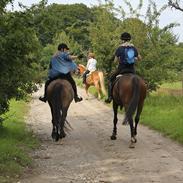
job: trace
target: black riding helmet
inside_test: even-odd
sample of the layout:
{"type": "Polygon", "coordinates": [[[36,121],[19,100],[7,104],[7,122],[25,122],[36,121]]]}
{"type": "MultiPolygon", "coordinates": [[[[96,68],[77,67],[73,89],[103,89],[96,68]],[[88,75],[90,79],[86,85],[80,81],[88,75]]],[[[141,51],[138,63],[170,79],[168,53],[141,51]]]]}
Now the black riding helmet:
{"type": "Polygon", "coordinates": [[[69,50],[68,46],[64,43],[62,43],[58,45],[58,50],[66,49],[69,50]]]}
{"type": "Polygon", "coordinates": [[[123,34],[122,32],[120,39],[121,37],[121,41],[122,40],[128,41],[131,40],[131,36],[128,32],[124,32],[123,34]]]}

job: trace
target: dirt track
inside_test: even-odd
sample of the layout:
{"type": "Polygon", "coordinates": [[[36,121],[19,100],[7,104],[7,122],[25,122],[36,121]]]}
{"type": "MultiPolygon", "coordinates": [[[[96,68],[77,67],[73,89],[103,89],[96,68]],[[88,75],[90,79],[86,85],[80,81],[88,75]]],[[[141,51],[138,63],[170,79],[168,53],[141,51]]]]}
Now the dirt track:
{"type": "MultiPolygon", "coordinates": [[[[128,148],[130,137],[130,131],[129,126],[122,126],[121,124],[123,116],[119,114],[118,132],[117,141],[110,141],[110,136],[112,132],[112,118],[113,116],[112,109],[96,99],[92,98],[76,104],[73,102],[69,110],[68,116],[68,120],[74,129],[67,136],[65,139],[57,143],[53,142],[50,135],[51,133],[51,117],[48,105],[40,102],[38,98],[43,91],[41,90],[34,94],[33,99],[31,103],[31,107],[27,122],[40,138],[42,142],[41,147],[33,155],[36,164],[36,168],[33,172],[28,174],[24,179],[19,182],[24,183],[149,183],[153,182],[166,183],[183,183],[183,147],[163,137],[159,134],[139,124],[136,148],[132,149],[128,148]]],[[[84,95],[83,90],[78,90],[80,94],[84,95]]]]}

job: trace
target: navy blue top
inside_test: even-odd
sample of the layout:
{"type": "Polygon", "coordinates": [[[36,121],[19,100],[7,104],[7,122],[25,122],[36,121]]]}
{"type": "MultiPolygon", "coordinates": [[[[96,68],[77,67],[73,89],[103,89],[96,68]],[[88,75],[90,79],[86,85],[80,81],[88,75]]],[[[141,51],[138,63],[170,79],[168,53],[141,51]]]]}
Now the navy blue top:
{"type": "MultiPolygon", "coordinates": [[[[134,64],[127,64],[124,62],[125,56],[125,47],[127,46],[121,46],[119,47],[118,47],[115,53],[115,56],[118,57],[119,61],[119,63],[118,67],[120,70],[123,69],[134,69],[134,64]]],[[[138,53],[137,49],[133,46],[129,46],[129,47],[133,47],[134,48],[135,56],[136,57],[138,57],[138,53]]]]}

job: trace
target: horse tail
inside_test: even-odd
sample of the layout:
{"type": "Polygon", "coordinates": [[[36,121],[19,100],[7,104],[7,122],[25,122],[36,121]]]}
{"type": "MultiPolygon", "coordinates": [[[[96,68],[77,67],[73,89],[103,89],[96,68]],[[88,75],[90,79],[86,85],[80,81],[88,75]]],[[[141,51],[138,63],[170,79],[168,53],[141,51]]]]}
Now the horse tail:
{"type": "Polygon", "coordinates": [[[127,110],[126,112],[126,116],[124,121],[128,120],[127,121],[132,117],[135,112],[137,108],[140,96],[140,85],[139,78],[136,76],[135,75],[132,79],[132,97],[127,110]]]}
{"type": "Polygon", "coordinates": [[[105,87],[104,81],[104,77],[103,72],[98,72],[99,76],[101,89],[103,94],[106,96],[107,94],[105,87]]]}
{"type": "Polygon", "coordinates": [[[63,86],[59,84],[60,85],[56,84],[54,87],[53,92],[52,105],[53,109],[53,113],[54,121],[58,123],[60,123],[61,117],[61,103],[60,99],[61,101],[61,96],[60,96],[62,89],[63,91],[63,86]]]}

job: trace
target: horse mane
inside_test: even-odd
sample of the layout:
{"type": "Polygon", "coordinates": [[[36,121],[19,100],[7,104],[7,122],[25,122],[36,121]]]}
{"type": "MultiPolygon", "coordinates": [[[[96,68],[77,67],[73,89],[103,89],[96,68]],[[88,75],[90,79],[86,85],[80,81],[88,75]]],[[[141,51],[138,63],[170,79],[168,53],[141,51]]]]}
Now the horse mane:
{"type": "Polygon", "coordinates": [[[84,68],[82,69],[86,69],[86,67],[82,64],[78,64],[78,66],[84,68]]]}

